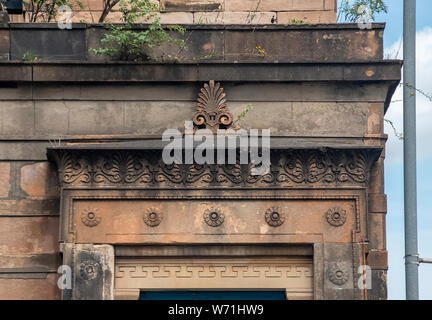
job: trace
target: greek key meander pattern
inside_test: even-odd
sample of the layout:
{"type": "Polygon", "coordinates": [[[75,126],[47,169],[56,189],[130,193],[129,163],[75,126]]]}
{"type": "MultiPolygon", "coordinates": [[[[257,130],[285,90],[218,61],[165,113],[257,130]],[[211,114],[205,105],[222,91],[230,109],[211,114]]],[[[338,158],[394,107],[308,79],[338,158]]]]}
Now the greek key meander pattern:
{"type": "Polygon", "coordinates": [[[313,274],[312,265],[305,264],[299,265],[278,264],[273,266],[256,264],[214,265],[177,265],[173,264],[161,265],[152,264],[124,265],[120,264],[116,266],[116,278],[192,278],[274,278],[286,279],[291,278],[312,278],[313,274]]]}
{"type": "Polygon", "coordinates": [[[269,173],[261,176],[255,176],[251,174],[252,165],[232,164],[221,165],[177,164],[167,165],[163,163],[160,151],[94,151],[68,150],[58,151],[55,155],[59,170],[59,176],[63,187],[74,186],[133,186],[138,187],[161,186],[174,187],[178,186],[197,187],[209,186],[278,187],[311,186],[315,184],[332,185],[359,185],[364,186],[368,180],[371,163],[371,159],[366,151],[360,150],[330,150],[324,151],[310,150],[271,151],[271,167],[269,173]]]}

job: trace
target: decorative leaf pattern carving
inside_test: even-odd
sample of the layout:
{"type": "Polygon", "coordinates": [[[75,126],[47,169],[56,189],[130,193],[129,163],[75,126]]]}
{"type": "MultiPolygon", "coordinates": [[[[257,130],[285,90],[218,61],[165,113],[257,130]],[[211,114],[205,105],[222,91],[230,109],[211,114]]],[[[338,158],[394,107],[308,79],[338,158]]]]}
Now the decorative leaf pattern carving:
{"type": "Polygon", "coordinates": [[[366,150],[331,150],[327,151],[305,150],[272,151],[270,172],[262,176],[255,176],[251,174],[252,164],[244,165],[239,163],[222,165],[176,164],[168,165],[162,162],[161,151],[106,151],[98,153],[89,151],[69,150],[59,152],[57,158],[60,179],[64,187],[80,185],[85,186],[112,185],[116,186],[129,185],[140,187],[148,185],[174,187],[178,185],[194,187],[212,186],[283,187],[305,186],[317,184],[331,185],[348,184],[366,184],[372,162],[366,150]]]}

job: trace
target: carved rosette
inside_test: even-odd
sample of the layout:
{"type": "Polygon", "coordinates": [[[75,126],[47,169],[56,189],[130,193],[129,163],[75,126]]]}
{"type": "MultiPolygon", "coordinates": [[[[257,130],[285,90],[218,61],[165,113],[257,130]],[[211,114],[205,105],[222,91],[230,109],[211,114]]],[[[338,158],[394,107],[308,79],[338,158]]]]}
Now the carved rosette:
{"type": "Polygon", "coordinates": [[[162,221],[163,217],[162,213],[157,210],[158,209],[152,208],[150,208],[144,213],[143,218],[143,219],[146,224],[147,225],[151,227],[155,227],[159,225],[162,221]]]}
{"type": "Polygon", "coordinates": [[[279,207],[271,207],[267,209],[265,213],[265,220],[269,225],[273,227],[277,227],[283,224],[285,220],[285,216],[284,215],[279,207]]]}
{"type": "Polygon", "coordinates": [[[79,277],[85,280],[92,280],[96,278],[98,274],[99,263],[98,262],[90,261],[83,261],[79,266],[79,277]]]}
{"type": "Polygon", "coordinates": [[[330,209],[326,212],[326,216],[327,222],[331,225],[335,227],[339,227],[345,224],[346,220],[346,215],[347,217],[346,211],[339,207],[335,207],[330,209]]]}
{"type": "Polygon", "coordinates": [[[345,284],[348,280],[349,276],[349,272],[348,269],[341,264],[339,263],[333,263],[329,269],[328,270],[328,277],[331,282],[336,285],[341,286],[345,284]]]}
{"type": "Polygon", "coordinates": [[[204,88],[202,88],[197,101],[197,110],[193,117],[193,122],[197,129],[204,128],[215,132],[219,129],[224,129],[230,127],[233,122],[233,116],[227,109],[227,105],[225,102],[225,94],[220,86],[220,82],[215,84],[214,80],[210,80],[209,84],[204,84],[204,88]]]}
{"type": "Polygon", "coordinates": [[[97,226],[100,222],[101,221],[101,217],[100,217],[97,209],[95,208],[88,208],[84,210],[83,210],[81,214],[81,219],[82,223],[88,227],[93,227],[97,226]]]}
{"type": "Polygon", "coordinates": [[[217,227],[223,224],[225,216],[224,215],[219,209],[215,208],[209,208],[211,209],[206,209],[204,213],[204,220],[209,226],[213,227],[217,227]]]}

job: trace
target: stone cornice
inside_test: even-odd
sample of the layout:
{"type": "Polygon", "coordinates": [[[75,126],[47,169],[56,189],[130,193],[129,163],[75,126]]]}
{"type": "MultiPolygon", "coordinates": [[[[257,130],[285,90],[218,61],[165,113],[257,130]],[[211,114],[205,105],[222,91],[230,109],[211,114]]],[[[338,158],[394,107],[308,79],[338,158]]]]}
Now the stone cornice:
{"type": "Polygon", "coordinates": [[[163,163],[160,150],[90,150],[68,149],[50,149],[48,153],[50,158],[57,164],[60,182],[63,188],[87,187],[92,188],[179,188],[243,187],[254,188],[295,188],[322,187],[329,188],[352,187],[366,187],[368,182],[370,168],[379,155],[380,151],[375,149],[303,150],[272,150],[270,172],[261,176],[251,176],[251,165],[231,164],[222,165],[176,164],[168,165],[163,163]]]}
{"type": "Polygon", "coordinates": [[[399,82],[402,62],[397,59],[377,62],[323,63],[258,62],[250,62],[234,63],[230,62],[182,63],[175,64],[149,63],[144,64],[119,62],[115,63],[75,62],[60,63],[46,62],[33,63],[15,62],[0,62],[0,82],[50,82],[73,83],[103,82],[107,83],[126,82],[136,83],[145,82],[203,82],[211,79],[227,82],[264,82],[301,81],[305,82],[320,81],[374,82],[381,81],[399,82]]]}

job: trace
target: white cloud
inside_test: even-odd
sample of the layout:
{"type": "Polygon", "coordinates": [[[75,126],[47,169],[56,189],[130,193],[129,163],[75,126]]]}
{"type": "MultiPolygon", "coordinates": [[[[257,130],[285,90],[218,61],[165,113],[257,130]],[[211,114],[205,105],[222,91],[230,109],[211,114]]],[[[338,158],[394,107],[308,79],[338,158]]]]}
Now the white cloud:
{"type": "MultiPolygon", "coordinates": [[[[427,93],[432,94],[432,27],[427,27],[417,33],[417,82],[416,87],[427,93]]],[[[419,160],[428,158],[432,158],[432,141],[431,137],[432,129],[432,101],[418,93],[417,96],[417,154],[419,160]]],[[[402,87],[399,86],[392,100],[397,101],[391,104],[385,118],[393,122],[398,132],[403,132],[403,103],[399,100],[403,100],[402,87]]],[[[385,130],[389,137],[386,156],[388,162],[402,162],[403,158],[403,142],[396,137],[390,125],[386,123],[385,130]]],[[[403,51],[401,39],[400,39],[385,50],[387,58],[395,58],[402,59],[403,51]]]]}

